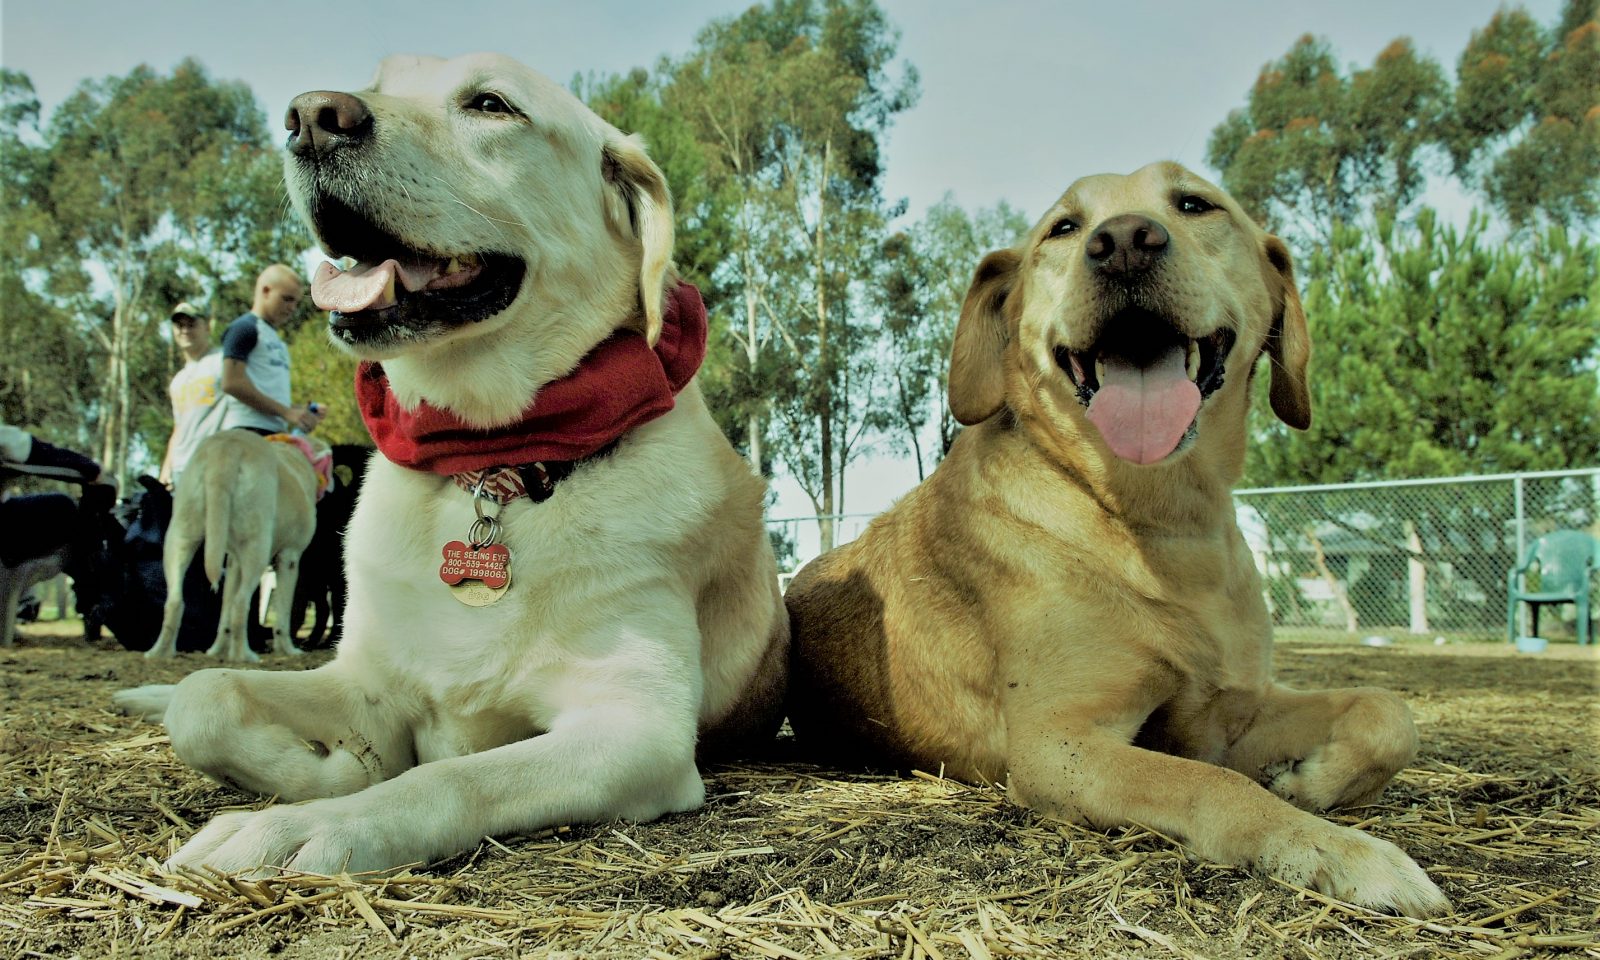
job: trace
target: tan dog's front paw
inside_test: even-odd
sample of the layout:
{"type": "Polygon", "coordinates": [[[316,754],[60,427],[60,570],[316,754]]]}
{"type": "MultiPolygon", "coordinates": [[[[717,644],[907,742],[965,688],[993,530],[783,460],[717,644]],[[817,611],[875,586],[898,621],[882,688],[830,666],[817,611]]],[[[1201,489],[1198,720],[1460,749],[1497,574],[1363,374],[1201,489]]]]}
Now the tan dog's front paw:
{"type": "Polygon", "coordinates": [[[1422,918],[1450,912],[1451,903],[1417,863],[1392,843],[1355,830],[1318,821],[1318,827],[1288,831],[1281,840],[1269,844],[1257,863],[1280,879],[1371,909],[1422,918]]]}

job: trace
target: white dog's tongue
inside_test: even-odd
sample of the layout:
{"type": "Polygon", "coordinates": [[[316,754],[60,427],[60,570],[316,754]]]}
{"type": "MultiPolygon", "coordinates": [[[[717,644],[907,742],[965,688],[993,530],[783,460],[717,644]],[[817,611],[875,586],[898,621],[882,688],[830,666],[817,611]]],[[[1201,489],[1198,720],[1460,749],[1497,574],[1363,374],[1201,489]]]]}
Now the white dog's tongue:
{"type": "Polygon", "coordinates": [[[388,259],[379,264],[359,263],[343,271],[327,260],[318,269],[311,283],[312,300],[319,309],[348,313],[387,308],[396,304],[396,283],[411,292],[427,289],[439,289],[463,285],[475,277],[479,271],[478,265],[463,267],[454,259],[448,263],[436,261],[414,264],[388,259]]]}
{"type": "Polygon", "coordinates": [[[1087,414],[1116,456],[1143,465],[1157,462],[1172,453],[1187,432],[1197,413],[1202,400],[1198,387],[1185,376],[1185,349],[1175,345],[1153,363],[1142,369],[1118,358],[1104,358],[1100,387],[1091,401],[1087,414]]]}
{"type": "Polygon", "coordinates": [[[311,286],[312,300],[319,309],[347,313],[355,313],[369,309],[380,309],[395,304],[395,282],[398,262],[391,258],[379,265],[359,264],[344,272],[330,262],[324,261],[314,275],[311,286]]]}

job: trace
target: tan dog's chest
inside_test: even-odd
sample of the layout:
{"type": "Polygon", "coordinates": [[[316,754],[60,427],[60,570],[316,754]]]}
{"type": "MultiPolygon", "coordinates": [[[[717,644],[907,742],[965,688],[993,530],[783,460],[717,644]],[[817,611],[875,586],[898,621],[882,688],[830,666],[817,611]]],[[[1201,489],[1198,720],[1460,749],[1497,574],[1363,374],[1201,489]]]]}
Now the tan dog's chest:
{"type": "Polygon", "coordinates": [[[1216,757],[1236,737],[1270,680],[1270,635],[1253,568],[1234,531],[1226,530],[1207,537],[1144,538],[1111,523],[1074,530],[1061,540],[1038,539],[1024,554],[1032,571],[1053,571],[1012,595],[1037,599],[1021,608],[1025,613],[999,632],[1002,713],[1035,715],[1052,705],[1073,704],[1100,723],[1150,741],[1166,752],[1203,759],[1216,757]],[[1093,551],[1080,535],[1100,540],[1093,551]]]}

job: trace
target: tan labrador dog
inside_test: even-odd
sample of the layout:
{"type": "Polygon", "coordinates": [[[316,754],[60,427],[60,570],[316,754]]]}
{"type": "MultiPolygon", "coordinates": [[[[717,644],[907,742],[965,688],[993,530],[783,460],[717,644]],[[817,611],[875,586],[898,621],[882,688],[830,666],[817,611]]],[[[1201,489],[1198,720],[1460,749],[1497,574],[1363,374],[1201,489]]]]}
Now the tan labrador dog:
{"type": "Polygon", "coordinates": [[[1103,827],[1137,822],[1179,838],[1208,859],[1245,866],[1369,907],[1427,916],[1450,906],[1429,877],[1393,844],[1307,813],[1368,800],[1413,757],[1419,745],[1407,707],[1391,693],[1369,688],[1301,693],[1272,682],[1270,624],[1255,566],[1237,527],[1229,488],[1241,476],[1252,374],[1263,354],[1270,359],[1272,408],[1292,427],[1309,425],[1308,336],[1285,244],[1261,231],[1225,192],[1177,165],[1162,162],[1125,176],[1094,176],[1075,183],[1017,246],[985,257],[966,298],[952,350],[948,400],[965,429],[935,473],[850,543],[808,564],[787,592],[793,636],[790,713],[797,736],[823,757],[1008,782],[1014,800],[1047,814],[1103,827]]]}
{"type": "Polygon", "coordinates": [[[163,571],[168,589],[160,634],[146,657],[173,657],[184,608],[183,583],[185,574],[203,539],[205,571],[214,590],[219,587],[226,557],[227,573],[216,640],[206,653],[230,661],[258,662],[260,658],[249,646],[248,633],[252,595],[270,564],[275,573],[273,642],[277,654],[299,655],[289,631],[293,594],[303,554],[315,530],[316,472],[295,444],[271,441],[248,430],[225,430],[201,441],[174,494],[173,514],[163,546],[163,571]]]}
{"type": "MultiPolygon", "coordinates": [[[[609,452],[578,460],[541,503],[523,495],[486,507],[452,478],[373,456],[346,537],[348,601],[336,659],[312,672],[201,670],[173,688],[143,687],[118,696],[125,710],[164,720],[177,755],[198,769],[254,793],[305,802],[217,816],[169,861],[230,871],[282,867],[319,873],[384,869],[468,850],[486,836],[616,818],[644,820],[701,806],[705,795],[696,755],[768,741],[781,721],[788,635],[772,550],[762,521],[763,482],[730,447],[690,379],[660,416],[621,432],[609,452]],[[479,513],[495,514],[495,540],[512,558],[502,594],[456,593],[442,581],[441,548],[467,537],[479,513]]],[[[286,178],[293,203],[344,270],[325,265],[311,287],[337,343],[363,359],[378,362],[401,409],[442,411],[463,424],[447,438],[461,450],[509,439],[546,386],[562,381],[613,336],[649,354],[662,334],[674,232],[666,179],[640,143],[605,122],[559,85],[506,57],[482,54],[449,59],[398,56],[383,61],[372,87],[352,93],[317,90],[293,101],[286,178]]],[[[578,396],[575,417],[615,392],[578,396]]]]}

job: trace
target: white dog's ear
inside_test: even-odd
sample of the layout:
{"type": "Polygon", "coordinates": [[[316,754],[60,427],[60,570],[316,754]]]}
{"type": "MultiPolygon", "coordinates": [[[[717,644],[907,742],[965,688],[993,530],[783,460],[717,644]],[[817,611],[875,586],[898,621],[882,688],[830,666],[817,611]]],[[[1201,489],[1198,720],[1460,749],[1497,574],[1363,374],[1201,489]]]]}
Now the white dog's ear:
{"type": "Polygon", "coordinates": [[[1311,403],[1308,386],[1308,366],[1311,347],[1306,318],[1296,286],[1290,254],[1285,243],[1274,235],[1265,239],[1265,256],[1280,282],[1280,290],[1274,304],[1274,317],[1266,346],[1271,362],[1270,399],[1272,408],[1280,420],[1294,428],[1303,430],[1309,427],[1311,420],[1311,403]]]}
{"type": "Polygon", "coordinates": [[[610,137],[603,148],[603,174],[608,187],[606,205],[613,229],[641,243],[639,286],[647,340],[653,347],[661,331],[664,288],[669,269],[674,236],[674,226],[670,192],[664,174],[646,153],[642,140],[636,135],[610,137]]]}
{"type": "Polygon", "coordinates": [[[981,262],[964,300],[952,347],[948,386],[948,398],[951,412],[961,424],[970,425],[983,421],[999,410],[1004,401],[1004,378],[1003,355],[1009,336],[1003,309],[1007,298],[1014,288],[1022,257],[1015,250],[1005,249],[988,254],[981,262]]]}

